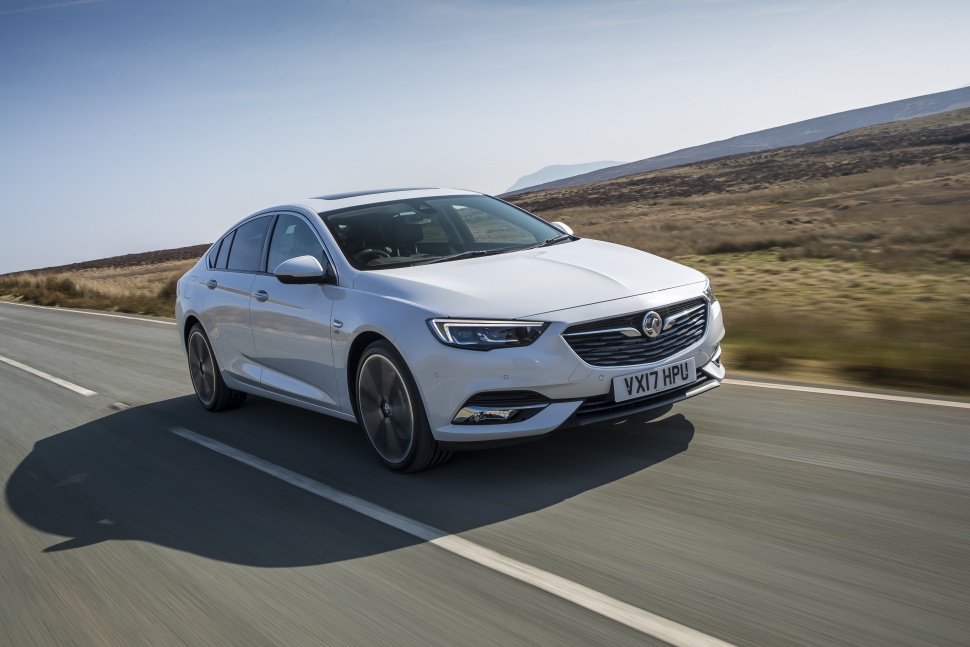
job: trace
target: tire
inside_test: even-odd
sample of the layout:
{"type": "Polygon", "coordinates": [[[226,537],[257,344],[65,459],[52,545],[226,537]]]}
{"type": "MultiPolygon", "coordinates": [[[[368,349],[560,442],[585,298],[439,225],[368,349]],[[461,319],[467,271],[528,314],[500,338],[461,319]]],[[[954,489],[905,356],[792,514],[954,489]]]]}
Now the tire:
{"type": "Polygon", "coordinates": [[[237,408],[244,403],[247,393],[229,388],[221,376],[221,372],[210,343],[201,324],[195,324],[190,330],[187,341],[187,350],[190,378],[199,401],[206,410],[216,412],[237,408]]]}
{"type": "Polygon", "coordinates": [[[390,343],[385,340],[377,340],[365,349],[358,365],[355,386],[358,421],[381,461],[390,469],[402,472],[417,472],[444,462],[451,456],[451,452],[442,450],[433,437],[417,386],[404,361],[390,343]]]}

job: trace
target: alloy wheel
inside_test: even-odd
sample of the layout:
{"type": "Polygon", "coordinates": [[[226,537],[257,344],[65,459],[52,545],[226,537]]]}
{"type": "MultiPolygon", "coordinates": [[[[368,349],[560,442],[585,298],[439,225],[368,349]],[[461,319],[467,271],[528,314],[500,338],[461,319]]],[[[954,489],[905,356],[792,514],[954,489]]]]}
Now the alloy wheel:
{"type": "Polygon", "coordinates": [[[215,396],[215,366],[210,348],[201,334],[194,331],[189,338],[188,348],[190,376],[195,390],[200,400],[207,407],[211,405],[215,396]]]}
{"type": "Polygon", "coordinates": [[[382,354],[375,353],[366,358],[361,366],[358,378],[358,404],[364,429],[375,449],[386,462],[401,463],[408,456],[414,441],[415,425],[414,412],[410,394],[402,376],[392,362],[382,354]]]}

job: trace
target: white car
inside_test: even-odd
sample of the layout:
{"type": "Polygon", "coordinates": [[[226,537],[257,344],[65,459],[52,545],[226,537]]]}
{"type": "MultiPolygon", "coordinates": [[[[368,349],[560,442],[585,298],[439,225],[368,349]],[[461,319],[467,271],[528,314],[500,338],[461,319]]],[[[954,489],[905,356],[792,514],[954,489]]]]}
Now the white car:
{"type": "Polygon", "coordinates": [[[444,461],[453,450],[494,445],[541,437],[559,428],[630,416],[712,390],[723,380],[719,343],[724,334],[721,311],[707,278],[698,271],[625,246],[579,238],[563,223],[550,223],[496,198],[468,191],[448,189],[399,189],[323,196],[261,211],[238,222],[179,280],[176,313],[192,382],[203,407],[214,412],[240,406],[248,392],[359,423],[383,463],[394,470],[417,471],[444,461]]]}

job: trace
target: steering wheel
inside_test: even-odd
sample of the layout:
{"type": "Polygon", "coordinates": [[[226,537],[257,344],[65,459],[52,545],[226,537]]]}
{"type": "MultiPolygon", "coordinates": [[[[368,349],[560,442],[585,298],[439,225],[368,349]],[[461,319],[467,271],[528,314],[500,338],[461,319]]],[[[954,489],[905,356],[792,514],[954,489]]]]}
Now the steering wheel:
{"type": "Polygon", "coordinates": [[[354,254],[354,259],[362,263],[368,262],[380,257],[389,258],[391,255],[385,250],[377,248],[367,248],[354,254]],[[373,258],[369,258],[365,261],[366,255],[373,255],[373,258]]]}

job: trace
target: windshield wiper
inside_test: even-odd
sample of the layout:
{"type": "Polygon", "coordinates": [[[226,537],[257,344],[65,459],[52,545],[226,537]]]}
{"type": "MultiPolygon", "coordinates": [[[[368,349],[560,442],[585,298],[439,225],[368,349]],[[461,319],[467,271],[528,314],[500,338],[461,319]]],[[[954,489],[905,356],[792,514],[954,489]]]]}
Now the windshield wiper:
{"type": "Polygon", "coordinates": [[[413,262],[412,266],[437,263],[442,262],[487,255],[492,253],[496,253],[504,250],[469,250],[467,251],[447,256],[424,260],[413,262]]]}
{"type": "Polygon", "coordinates": [[[571,240],[574,236],[567,234],[563,234],[558,236],[547,239],[541,242],[531,246],[520,248],[521,249],[534,249],[548,246],[563,242],[567,240],[571,240]]]}
{"type": "Polygon", "coordinates": [[[543,241],[534,245],[523,247],[509,247],[487,250],[470,250],[452,255],[436,258],[413,262],[412,266],[436,263],[495,254],[539,248],[563,242],[568,239],[572,239],[571,235],[564,234],[543,241]]]}

